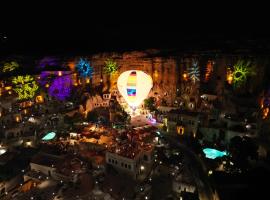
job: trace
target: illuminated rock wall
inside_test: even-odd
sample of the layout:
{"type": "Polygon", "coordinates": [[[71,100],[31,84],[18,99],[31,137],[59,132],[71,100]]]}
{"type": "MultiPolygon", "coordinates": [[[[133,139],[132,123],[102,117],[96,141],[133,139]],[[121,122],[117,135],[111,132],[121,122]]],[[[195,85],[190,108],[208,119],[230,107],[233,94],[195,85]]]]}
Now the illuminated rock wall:
{"type": "Polygon", "coordinates": [[[129,70],[141,70],[148,74],[152,77],[153,81],[153,87],[150,93],[151,96],[155,96],[158,100],[164,97],[170,105],[172,103],[176,96],[177,79],[180,74],[177,70],[176,64],[176,60],[172,58],[151,57],[151,53],[145,52],[130,52],[132,53],[115,54],[100,54],[92,56],[91,60],[95,69],[95,73],[93,79],[93,84],[99,84],[102,79],[104,86],[104,90],[112,90],[117,88],[116,82],[119,75],[123,72],[129,70]],[[106,75],[102,74],[105,61],[109,58],[111,58],[116,61],[119,67],[118,73],[114,75],[106,75]]]}
{"type": "MultiPolygon", "coordinates": [[[[205,93],[210,92],[216,94],[221,101],[224,95],[227,69],[228,66],[233,66],[239,59],[254,60],[257,67],[258,74],[262,74],[265,67],[265,63],[257,63],[260,59],[252,56],[248,58],[238,55],[218,55],[214,53],[197,53],[192,54],[164,52],[156,50],[148,50],[143,51],[104,53],[97,54],[87,57],[94,69],[94,73],[92,79],[92,83],[95,85],[103,84],[103,92],[117,90],[117,79],[122,72],[129,70],[141,70],[150,75],[153,80],[153,87],[149,95],[155,97],[159,103],[166,102],[169,106],[183,102],[187,104],[190,102],[195,102],[195,108],[199,101],[200,93],[205,93]],[[192,84],[190,81],[184,80],[183,75],[188,73],[189,69],[192,65],[194,59],[198,61],[200,72],[200,80],[192,84]],[[118,72],[113,75],[106,74],[104,71],[105,62],[110,58],[118,64],[118,72]],[[207,65],[209,62],[213,63],[212,69],[210,74],[206,75],[207,69],[207,65]],[[203,91],[203,87],[209,91],[203,91]],[[208,77],[206,81],[206,76],[208,77]]],[[[250,92],[254,91],[263,82],[261,76],[254,76],[252,79],[252,84],[249,88],[250,92]]],[[[245,90],[242,87],[240,92],[245,90]]],[[[77,61],[79,58],[75,58],[77,61]]]]}

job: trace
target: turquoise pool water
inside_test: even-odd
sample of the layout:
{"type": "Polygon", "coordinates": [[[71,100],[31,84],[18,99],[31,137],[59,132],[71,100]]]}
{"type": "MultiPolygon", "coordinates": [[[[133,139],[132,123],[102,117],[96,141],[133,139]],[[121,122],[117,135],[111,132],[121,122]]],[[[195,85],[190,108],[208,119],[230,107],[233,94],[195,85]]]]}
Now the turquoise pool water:
{"type": "Polygon", "coordinates": [[[44,141],[52,140],[56,135],[56,133],[55,132],[51,132],[47,134],[41,139],[44,141]]]}
{"type": "Polygon", "coordinates": [[[220,151],[215,149],[209,148],[205,148],[204,150],[203,148],[204,155],[205,153],[206,158],[213,159],[217,159],[215,158],[222,157],[227,155],[229,154],[225,151],[220,151]]]}

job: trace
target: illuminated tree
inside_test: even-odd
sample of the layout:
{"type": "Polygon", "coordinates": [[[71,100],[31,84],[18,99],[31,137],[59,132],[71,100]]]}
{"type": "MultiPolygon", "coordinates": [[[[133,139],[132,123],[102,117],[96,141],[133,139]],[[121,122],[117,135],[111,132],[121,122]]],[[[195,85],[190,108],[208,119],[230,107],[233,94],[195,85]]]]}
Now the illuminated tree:
{"type": "Polygon", "coordinates": [[[29,75],[24,75],[26,76],[20,76],[14,77],[12,80],[13,85],[14,83],[14,88],[13,88],[16,93],[17,93],[20,100],[25,99],[29,99],[35,96],[37,89],[38,91],[38,86],[36,82],[33,77],[29,75]]]}
{"type": "Polygon", "coordinates": [[[233,84],[235,88],[238,88],[242,86],[246,83],[248,75],[249,76],[251,76],[255,74],[253,67],[251,65],[251,61],[245,62],[243,60],[239,60],[234,66],[234,71],[232,77],[233,75],[233,84]]]}
{"type": "Polygon", "coordinates": [[[188,69],[188,76],[194,83],[198,81],[200,81],[200,72],[198,64],[199,63],[195,60],[192,61],[192,67],[191,65],[188,69]]]}
{"type": "Polygon", "coordinates": [[[113,59],[107,59],[109,60],[105,61],[105,64],[104,69],[105,73],[109,74],[113,74],[117,72],[118,68],[117,63],[112,60],[113,59]]]}
{"type": "Polygon", "coordinates": [[[155,100],[154,97],[150,97],[146,99],[145,98],[144,103],[145,107],[151,111],[151,112],[156,110],[155,104],[155,100]]]}
{"type": "Polygon", "coordinates": [[[92,77],[93,75],[93,68],[87,60],[88,59],[84,59],[80,58],[79,62],[76,64],[76,68],[78,71],[81,77],[92,77]]]}
{"type": "Polygon", "coordinates": [[[18,68],[19,66],[19,64],[17,62],[13,61],[12,62],[8,62],[4,64],[2,71],[3,72],[9,72],[14,70],[18,68]]]}

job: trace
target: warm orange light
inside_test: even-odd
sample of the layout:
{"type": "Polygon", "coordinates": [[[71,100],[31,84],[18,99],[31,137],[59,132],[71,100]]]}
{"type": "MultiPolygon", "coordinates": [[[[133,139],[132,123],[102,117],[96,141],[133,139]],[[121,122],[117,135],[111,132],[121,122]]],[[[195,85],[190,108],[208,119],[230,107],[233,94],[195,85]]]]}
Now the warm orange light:
{"type": "Polygon", "coordinates": [[[269,113],[269,108],[267,107],[268,108],[264,108],[263,111],[263,117],[261,118],[266,119],[268,117],[269,113]]]}
{"type": "Polygon", "coordinates": [[[264,107],[264,98],[261,98],[260,103],[261,109],[265,108],[264,107]]]}
{"type": "Polygon", "coordinates": [[[213,68],[214,62],[209,60],[207,63],[206,68],[205,80],[206,82],[209,81],[211,74],[213,70],[213,68]]]}
{"type": "Polygon", "coordinates": [[[227,69],[227,80],[228,84],[232,84],[233,80],[233,73],[231,68],[229,66],[227,69]]]}
{"type": "Polygon", "coordinates": [[[188,79],[188,74],[187,73],[183,73],[183,78],[186,82],[188,79]]]}
{"type": "Polygon", "coordinates": [[[36,97],[36,103],[43,103],[44,101],[43,96],[40,95],[36,97]]]}
{"type": "Polygon", "coordinates": [[[62,76],[62,71],[58,71],[58,76],[62,76]]]}
{"type": "Polygon", "coordinates": [[[20,120],[19,116],[16,116],[15,120],[17,121],[15,122],[19,122],[20,120]]]}
{"type": "Polygon", "coordinates": [[[157,80],[158,78],[158,71],[156,69],[153,74],[154,80],[157,80]]]}
{"type": "Polygon", "coordinates": [[[177,126],[176,129],[177,127],[177,132],[179,135],[183,135],[184,133],[184,127],[182,126],[177,126]]]}
{"type": "Polygon", "coordinates": [[[24,109],[23,112],[25,114],[27,114],[27,109],[24,109]]]}
{"type": "Polygon", "coordinates": [[[231,76],[230,74],[227,79],[228,83],[231,84],[232,84],[233,78],[232,74],[231,76]]]}
{"type": "Polygon", "coordinates": [[[12,91],[7,92],[10,94],[12,94],[12,91]]]}
{"type": "Polygon", "coordinates": [[[68,66],[72,72],[73,71],[75,70],[75,62],[72,61],[68,63],[68,66]]]}
{"type": "Polygon", "coordinates": [[[86,83],[90,83],[90,79],[88,78],[86,78],[86,83]]]}

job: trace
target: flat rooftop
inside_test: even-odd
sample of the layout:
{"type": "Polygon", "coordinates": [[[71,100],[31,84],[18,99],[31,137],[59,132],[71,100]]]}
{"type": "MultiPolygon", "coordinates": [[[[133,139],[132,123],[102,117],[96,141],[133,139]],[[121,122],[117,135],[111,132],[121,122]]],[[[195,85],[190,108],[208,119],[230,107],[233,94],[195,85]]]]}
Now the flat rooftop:
{"type": "Polygon", "coordinates": [[[31,162],[32,163],[40,165],[42,165],[50,167],[55,167],[65,161],[63,160],[65,159],[57,157],[47,154],[41,152],[41,153],[36,154],[32,159],[31,162]]]}

